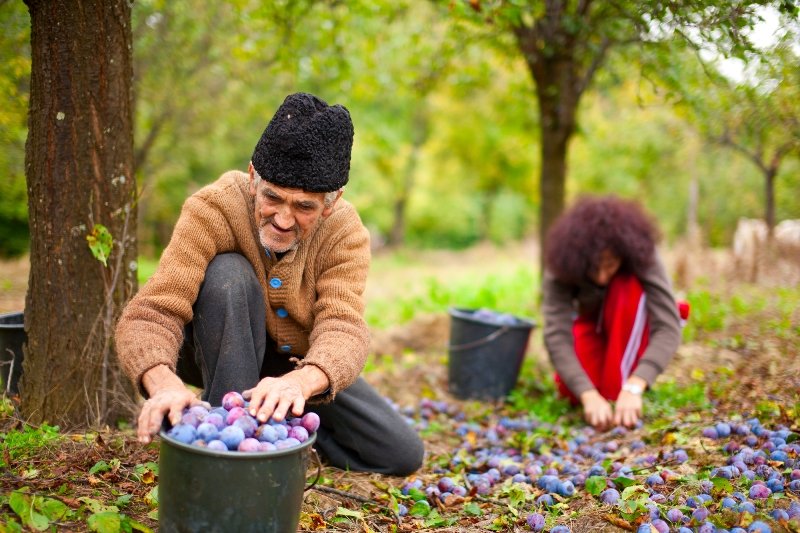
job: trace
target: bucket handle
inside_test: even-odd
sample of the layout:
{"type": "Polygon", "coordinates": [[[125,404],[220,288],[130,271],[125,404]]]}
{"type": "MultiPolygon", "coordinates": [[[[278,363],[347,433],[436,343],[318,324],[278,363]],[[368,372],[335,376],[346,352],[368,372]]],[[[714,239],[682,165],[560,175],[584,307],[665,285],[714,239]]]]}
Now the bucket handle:
{"type": "Polygon", "coordinates": [[[449,345],[448,347],[450,351],[460,351],[475,348],[491,342],[510,330],[511,328],[507,326],[502,326],[502,327],[483,338],[470,342],[457,345],[449,345]]]}
{"type": "Polygon", "coordinates": [[[316,475],[314,480],[304,488],[304,492],[306,492],[314,487],[319,481],[321,477],[322,464],[318,453],[315,448],[309,448],[314,457],[315,462],[317,466],[317,470],[316,475]]]}

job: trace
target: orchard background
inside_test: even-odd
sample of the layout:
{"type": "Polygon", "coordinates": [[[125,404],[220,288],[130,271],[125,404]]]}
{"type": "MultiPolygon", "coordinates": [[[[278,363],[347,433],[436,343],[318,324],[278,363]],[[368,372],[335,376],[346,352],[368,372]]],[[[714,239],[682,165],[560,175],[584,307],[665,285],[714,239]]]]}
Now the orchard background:
{"type": "Polygon", "coordinates": [[[113,352],[113,325],[126,301],[152,273],[186,196],[233,168],[243,169],[267,120],[287,94],[304,90],[349,107],[357,130],[347,194],[372,234],[374,257],[367,293],[367,317],[374,339],[365,376],[399,407],[424,436],[428,452],[424,469],[408,480],[325,470],[304,504],[301,524],[304,530],[523,530],[564,526],[579,531],[677,527],[678,512],[697,530],[769,527],[777,531],[796,531],[798,396],[798,291],[800,242],[772,240],[781,221],[800,219],[800,103],[798,5],[786,0],[727,2],[476,0],[273,1],[123,0],[0,0],[0,312],[24,312],[28,339],[20,395],[3,395],[0,434],[0,532],[27,529],[119,531],[155,529],[158,500],[157,448],[135,445],[130,428],[138,399],[119,371],[113,352]],[[556,400],[539,330],[534,332],[518,386],[502,405],[455,401],[447,392],[448,307],[485,307],[538,320],[541,239],[557,214],[578,195],[612,193],[642,201],[663,231],[662,247],[675,287],[694,308],[678,355],[646,399],[645,426],[598,435],[585,430],[578,414],[556,400]]]}

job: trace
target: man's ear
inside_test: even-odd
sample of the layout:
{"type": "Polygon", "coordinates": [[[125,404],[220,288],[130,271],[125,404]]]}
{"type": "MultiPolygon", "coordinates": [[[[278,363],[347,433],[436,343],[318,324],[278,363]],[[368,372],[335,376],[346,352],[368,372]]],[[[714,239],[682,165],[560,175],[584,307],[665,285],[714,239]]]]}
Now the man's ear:
{"type": "Polygon", "coordinates": [[[338,201],[341,197],[343,193],[342,189],[338,190],[335,198],[331,204],[323,209],[322,216],[323,218],[327,218],[332,213],[335,206],[338,201]]]}
{"type": "Polygon", "coordinates": [[[250,162],[248,167],[249,181],[249,186],[250,194],[254,196],[256,195],[255,178],[255,171],[252,162],[250,162]]]}

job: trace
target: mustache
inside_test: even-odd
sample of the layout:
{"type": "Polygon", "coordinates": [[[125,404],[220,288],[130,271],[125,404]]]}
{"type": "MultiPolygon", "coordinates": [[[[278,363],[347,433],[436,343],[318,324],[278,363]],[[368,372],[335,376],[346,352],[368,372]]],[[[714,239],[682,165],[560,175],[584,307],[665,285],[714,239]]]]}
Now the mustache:
{"type": "MultiPolygon", "coordinates": [[[[260,227],[262,227],[273,224],[274,219],[275,215],[265,218],[260,221],[260,227]]],[[[298,224],[295,224],[291,229],[296,236],[299,236],[300,232],[300,228],[298,224]]]]}

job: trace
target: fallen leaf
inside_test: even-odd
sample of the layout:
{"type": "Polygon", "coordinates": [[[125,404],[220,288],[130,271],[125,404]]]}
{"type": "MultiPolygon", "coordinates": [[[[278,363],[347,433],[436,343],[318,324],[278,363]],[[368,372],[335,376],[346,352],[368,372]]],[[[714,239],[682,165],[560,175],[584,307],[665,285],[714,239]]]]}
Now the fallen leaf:
{"type": "Polygon", "coordinates": [[[634,530],[634,526],[625,520],[618,517],[614,515],[608,514],[605,517],[607,521],[616,526],[626,530],[632,531],[634,530]]]}

